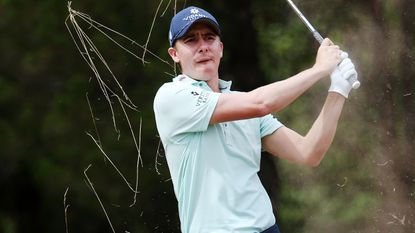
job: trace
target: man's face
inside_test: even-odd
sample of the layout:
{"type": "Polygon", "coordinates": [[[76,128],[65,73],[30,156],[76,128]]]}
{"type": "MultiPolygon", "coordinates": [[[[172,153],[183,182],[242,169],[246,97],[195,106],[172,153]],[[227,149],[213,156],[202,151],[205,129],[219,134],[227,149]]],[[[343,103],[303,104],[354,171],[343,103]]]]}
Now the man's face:
{"type": "Polygon", "coordinates": [[[194,79],[208,81],[214,78],[218,78],[218,70],[223,51],[223,45],[218,36],[206,23],[195,23],[183,37],[177,40],[174,47],[169,49],[169,54],[176,63],[180,62],[182,73],[188,75],[194,79]]]}

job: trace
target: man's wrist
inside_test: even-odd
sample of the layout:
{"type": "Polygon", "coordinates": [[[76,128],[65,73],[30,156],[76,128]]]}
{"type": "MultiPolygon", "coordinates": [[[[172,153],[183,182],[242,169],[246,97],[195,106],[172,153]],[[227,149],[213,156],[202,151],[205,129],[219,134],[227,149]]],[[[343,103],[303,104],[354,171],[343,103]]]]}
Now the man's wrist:
{"type": "Polygon", "coordinates": [[[330,91],[328,91],[328,95],[330,98],[337,99],[341,99],[345,100],[349,97],[343,95],[342,93],[335,91],[328,90],[330,91]]]}
{"type": "Polygon", "coordinates": [[[323,78],[330,75],[329,74],[326,70],[325,70],[317,66],[314,66],[309,69],[309,71],[310,69],[312,73],[317,76],[321,78],[323,78]]]}
{"type": "Polygon", "coordinates": [[[337,95],[341,96],[346,99],[348,99],[348,93],[345,93],[344,91],[334,88],[330,87],[328,91],[329,93],[333,93],[337,95]]]}

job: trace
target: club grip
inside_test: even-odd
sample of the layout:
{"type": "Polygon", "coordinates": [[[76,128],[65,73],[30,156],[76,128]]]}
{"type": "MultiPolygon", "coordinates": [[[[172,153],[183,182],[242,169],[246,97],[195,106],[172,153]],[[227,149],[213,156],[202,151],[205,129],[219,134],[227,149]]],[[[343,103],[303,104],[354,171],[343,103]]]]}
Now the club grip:
{"type": "Polygon", "coordinates": [[[324,39],[323,38],[318,31],[313,31],[313,35],[316,40],[321,44],[322,43],[324,39]]]}
{"type": "Polygon", "coordinates": [[[354,89],[358,89],[360,86],[360,80],[359,82],[356,75],[353,75],[350,79],[349,81],[352,83],[352,88],[354,89]]]}

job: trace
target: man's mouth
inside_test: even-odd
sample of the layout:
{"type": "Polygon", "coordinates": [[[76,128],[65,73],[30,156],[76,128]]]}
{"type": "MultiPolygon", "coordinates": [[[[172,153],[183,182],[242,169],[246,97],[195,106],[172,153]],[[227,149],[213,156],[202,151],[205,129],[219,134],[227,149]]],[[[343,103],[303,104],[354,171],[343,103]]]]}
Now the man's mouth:
{"type": "Polygon", "coordinates": [[[200,64],[206,63],[212,61],[212,59],[210,58],[201,58],[203,59],[198,59],[196,62],[200,64]]]}

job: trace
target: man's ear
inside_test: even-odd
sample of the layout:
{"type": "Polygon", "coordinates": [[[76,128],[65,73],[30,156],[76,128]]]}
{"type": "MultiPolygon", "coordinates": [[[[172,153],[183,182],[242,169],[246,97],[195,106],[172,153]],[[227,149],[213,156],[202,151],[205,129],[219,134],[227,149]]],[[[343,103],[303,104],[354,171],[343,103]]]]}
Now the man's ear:
{"type": "Polygon", "coordinates": [[[179,63],[180,61],[180,60],[177,55],[177,50],[175,48],[171,47],[168,49],[168,52],[171,57],[175,63],[179,63]]]}

